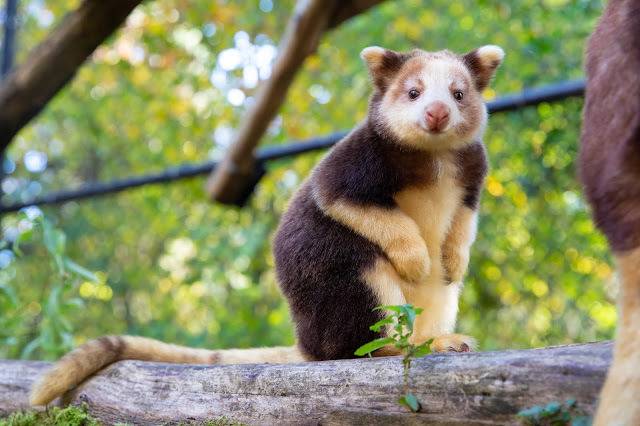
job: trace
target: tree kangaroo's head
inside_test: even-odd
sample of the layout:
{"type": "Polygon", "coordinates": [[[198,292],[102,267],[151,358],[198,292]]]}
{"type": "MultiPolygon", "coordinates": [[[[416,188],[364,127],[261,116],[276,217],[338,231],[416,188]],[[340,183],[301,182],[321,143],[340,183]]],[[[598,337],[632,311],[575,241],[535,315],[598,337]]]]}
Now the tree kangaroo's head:
{"type": "Polygon", "coordinates": [[[375,90],[370,106],[370,119],[380,131],[391,136],[396,142],[416,148],[428,150],[457,148],[475,140],[483,131],[488,118],[481,93],[488,85],[504,56],[504,51],[498,46],[487,45],[460,56],[449,51],[429,52],[417,49],[407,53],[401,53],[379,47],[367,47],[360,54],[368,66],[375,90]]]}

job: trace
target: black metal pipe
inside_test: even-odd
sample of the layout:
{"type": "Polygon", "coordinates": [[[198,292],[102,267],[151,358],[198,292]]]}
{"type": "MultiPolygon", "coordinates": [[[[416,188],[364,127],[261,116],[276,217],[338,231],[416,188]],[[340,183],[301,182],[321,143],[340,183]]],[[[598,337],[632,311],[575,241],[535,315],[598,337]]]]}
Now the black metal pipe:
{"type": "Polygon", "coordinates": [[[585,88],[585,80],[573,80],[563,82],[555,83],[540,87],[531,89],[524,89],[522,92],[498,98],[488,103],[487,106],[490,113],[494,113],[514,110],[546,102],[552,102],[564,99],[570,97],[578,97],[583,96],[585,88]]]}
{"type": "Polygon", "coordinates": [[[4,27],[4,34],[2,50],[2,61],[0,65],[0,77],[3,77],[7,75],[11,69],[13,65],[15,50],[15,38],[17,23],[17,8],[18,0],[6,0],[4,27]]]}
{"type": "Polygon", "coordinates": [[[290,144],[269,146],[263,148],[259,148],[256,153],[256,158],[260,161],[267,161],[290,157],[305,153],[329,148],[335,144],[347,135],[348,131],[341,131],[324,136],[291,143],[290,144]]]}
{"type": "MultiPolygon", "coordinates": [[[[211,161],[199,164],[188,164],[170,168],[158,173],[123,179],[102,183],[95,183],[84,185],[77,189],[53,192],[26,202],[21,202],[0,207],[0,213],[17,211],[25,207],[35,205],[57,204],[69,201],[105,195],[120,192],[124,190],[150,184],[165,183],[207,174],[215,169],[217,162],[211,161]]],[[[570,97],[583,96],[585,84],[583,79],[558,83],[533,89],[526,89],[521,93],[505,96],[487,103],[489,113],[495,113],[516,110],[521,108],[546,102],[558,101],[570,97]]],[[[329,148],[343,138],[348,133],[343,131],[334,133],[329,135],[283,145],[270,146],[258,149],[256,153],[256,158],[259,164],[269,161],[291,157],[304,153],[329,148]]]]}

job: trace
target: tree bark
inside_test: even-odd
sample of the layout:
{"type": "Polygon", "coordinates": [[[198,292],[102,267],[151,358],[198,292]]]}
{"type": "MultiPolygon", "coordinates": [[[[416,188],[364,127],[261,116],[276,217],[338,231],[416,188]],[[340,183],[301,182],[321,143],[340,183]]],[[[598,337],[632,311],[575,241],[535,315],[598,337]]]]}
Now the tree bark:
{"type": "Polygon", "coordinates": [[[139,4],[142,0],[84,0],[76,10],[68,14],[47,39],[32,51],[25,62],[10,73],[0,86],[0,153],[7,147],[17,132],[42,110],[45,106],[74,75],[76,71],[95,49],[121,25],[132,10],[139,4]]]}
{"type": "MultiPolygon", "coordinates": [[[[410,374],[410,389],[421,402],[422,410],[413,414],[396,402],[402,391],[402,365],[399,357],[305,363],[284,365],[258,365],[202,366],[123,361],[107,367],[66,396],[65,402],[88,404],[89,412],[106,423],[125,422],[142,425],[188,422],[223,418],[252,425],[277,424],[365,424],[369,425],[412,424],[466,425],[513,424],[518,422],[516,415],[520,410],[537,405],[576,399],[576,409],[585,415],[593,414],[600,388],[611,360],[611,341],[539,349],[459,354],[435,354],[414,361],[410,374]]],[[[0,361],[0,415],[27,407],[28,389],[38,375],[51,364],[43,362],[0,361]]]]}
{"type": "Polygon", "coordinates": [[[331,29],[335,28],[345,21],[364,12],[385,0],[351,0],[347,1],[340,1],[338,6],[330,18],[328,28],[331,29]]]}

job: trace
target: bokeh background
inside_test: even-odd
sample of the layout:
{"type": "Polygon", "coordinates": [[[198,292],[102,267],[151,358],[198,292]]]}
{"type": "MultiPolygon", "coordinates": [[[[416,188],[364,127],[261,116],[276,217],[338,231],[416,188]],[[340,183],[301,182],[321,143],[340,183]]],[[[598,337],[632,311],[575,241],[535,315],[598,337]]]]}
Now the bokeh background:
{"type": "MultiPolygon", "coordinates": [[[[288,310],[275,281],[269,243],[289,197],[323,154],[307,154],[269,164],[269,170],[245,209],[213,205],[206,200],[202,178],[136,189],[115,195],[2,216],[4,243],[0,255],[0,358],[52,359],[90,338],[109,333],[139,334],[177,343],[214,348],[292,344],[293,336],[288,310]]],[[[3,165],[6,175],[1,185],[3,202],[21,201],[49,191],[155,171],[182,163],[221,158],[253,98],[258,83],[269,76],[281,34],[293,6],[293,0],[156,0],[136,9],[122,29],[95,53],[77,76],[15,140],[3,165]]],[[[595,230],[576,179],[575,161],[583,100],[573,99],[493,116],[485,139],[492,167],[482,201],[479,233],[461,303],[459,331],[478,337],[481,349],[520,348],[612,338],[615,325],[615,275],[604,238],[595,230]]],[[[262,143],[272,145],[348,129],[365,115],[370,86],[358,52],[369,44],[400,50],[448,48],[461,53],[487,43],[502,45],[508,55],[486,99],[523,89],[582,76],[583,45],[603,7],[601,0],[535,0],[503,1],[391,0],[329,32],[298,76],[281,111],[262,143]]],[[[23,0],[19,10],[18,64],[78,0],[23,0]]]]}

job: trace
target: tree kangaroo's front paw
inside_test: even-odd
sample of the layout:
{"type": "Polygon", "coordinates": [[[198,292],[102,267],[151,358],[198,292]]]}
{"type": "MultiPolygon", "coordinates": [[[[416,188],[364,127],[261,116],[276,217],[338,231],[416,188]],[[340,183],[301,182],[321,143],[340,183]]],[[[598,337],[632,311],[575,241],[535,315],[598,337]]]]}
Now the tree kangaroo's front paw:
{"type": "Polygon", "coordinates": [[[387,254],[391,262],[400,276],[406,281],[414,283],[418,283],[425,280],[430,271],[430,260],[426,244],[420,240],[414,241],[401,241],[397,243],[389,250],[387,254]]]}
{"type": "Polygon", "coordinates": [[[458,282],[462,282],[468,267],[469,259],[469,252],[462,250],[445,250],[443,257],[443,263],[449,283],[458,282]]]}
{"type": "Polygon", "coordinates": [[[472,337],[460,334],[450,334],[436,337],[431,344],[431,350],[434,352],[470,352],[476,350],[476,340],[472,337]]]}

